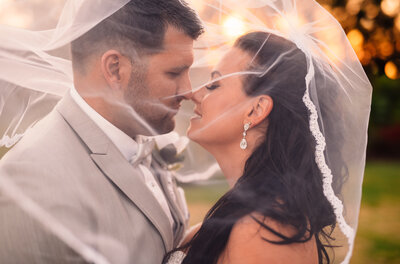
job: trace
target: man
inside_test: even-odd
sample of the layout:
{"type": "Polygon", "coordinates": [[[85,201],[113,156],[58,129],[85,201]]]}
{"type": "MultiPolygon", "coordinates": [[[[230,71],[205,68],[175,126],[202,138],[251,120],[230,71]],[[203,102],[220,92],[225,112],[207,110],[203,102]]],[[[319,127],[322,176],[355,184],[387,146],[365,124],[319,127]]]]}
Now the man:
{"type": "Polygon", "coordinates": [[[193,62],[193,42],[203,31],[196,14],[180,0],[133,0],[73,42],[71,48],[74,77],[74,88],[60,102],[50,114],[29,131],[19,143],[1,160],[0,175],[8,180],[37,206],[39,210],[28,209],[0,192],[0,263],[80,263],[88,260],[88,250],[92,250],[110,263],[161,263],[164,254],[177,245],[182,237],[187,219],[184,202],[168,172],[162,170],[162,164],[156,162],[147,155],[152,149],[152,141],[139,136],[167,133],[174,128],[174,116],[178,110],[181,101],[192,96],[188,70],[193,62]],[[31,211],[42,211],[49,217],[38,216],[31,211]]]}

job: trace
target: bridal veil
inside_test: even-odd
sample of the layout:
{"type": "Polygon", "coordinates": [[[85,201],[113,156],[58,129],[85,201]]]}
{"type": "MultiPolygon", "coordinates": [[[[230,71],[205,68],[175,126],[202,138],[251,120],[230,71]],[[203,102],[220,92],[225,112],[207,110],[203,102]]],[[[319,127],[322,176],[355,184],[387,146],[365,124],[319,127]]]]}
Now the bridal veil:
{"type": "MultiPolygon", "coordinates": [[[[189,0],[189,4],[197,11],[205,27],[205,33],[195,43],[195,60],[192,70],[193,90],[209,84],[209,72],[215,63],[240,35],[252,31],[263,31],[280,36],[294,43],[305,54],[307,65],[305,79],[306,91],[302,99],[309,112],[309,128],[316,142],[315,160],[323,176],[324,193],[334,209],[337,225],[333,232],[333,236],[340,247],[333,248],[334,263],[349,263],[353,249],[358,220],[367,140],[367,134],[372,88],[364,71],[341,26],[329,12],[313,0],[189,0]]],[[[73,79],[69,45],[75,40],[126,4],[130,0],[89,0],[45,1],[29,1],[27,7],[18,6],[15,2],[13,7],[20,15],[20,27],[0,25],[0,146],[10,148],[37,122],[46,115],[73,85],[73,79]]],[[[12,198],[15,202],[86,259],[98,263],[110,262],[70,232],[48,213],[18,190],[12,179],[0,176],[0,190],[12,198]]],[[[192,164],[197,166],[196,170],[191,169],[175,171],[177,179],[184,182],[209,178],[219,169],[217,165],[193,151],[188,151],[186,168],[192,164]],[[205,160],[200,164],[195,164],[194,160],[205,160]]],[[[261,70],[236,73],[263,75],[271,69],[266,67],[261,70]]],[[[184,120],[188,113],[183,109],[180,115],[184,120]]],[[[276,63],[286,55],[277,56],[276,63]]],[[[268,46],[268,37],[263,44],[268,46]]]]}

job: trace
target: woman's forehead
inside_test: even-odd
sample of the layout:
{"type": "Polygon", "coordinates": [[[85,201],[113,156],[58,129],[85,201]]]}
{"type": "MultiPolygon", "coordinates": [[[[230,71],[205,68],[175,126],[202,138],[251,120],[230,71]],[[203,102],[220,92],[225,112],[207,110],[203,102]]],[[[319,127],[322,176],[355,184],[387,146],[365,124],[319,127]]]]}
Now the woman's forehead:
{"type": "MultiPolygon", "coordinates": [[[[239,48],[233,47],[225,54],[214,69],[214,72],[218,72],[222,75],[247,70],[248,66],[252,59],[251,55],[239,48]]],[[[215,75],[215,77],[220,77],[216,75],[215,75]]]]}

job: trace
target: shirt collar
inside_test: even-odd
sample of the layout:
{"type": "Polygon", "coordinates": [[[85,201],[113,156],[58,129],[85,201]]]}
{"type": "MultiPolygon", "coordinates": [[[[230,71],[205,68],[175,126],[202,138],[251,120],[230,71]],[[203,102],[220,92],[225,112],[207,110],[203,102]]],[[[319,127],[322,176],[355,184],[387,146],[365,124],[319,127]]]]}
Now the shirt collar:
{"type": "Polygon", "coordinates": [[[109,138],[128,161],[132,158],[132,156],[136,154],[138,147],[137,142],[107,120],[92,108],[80,95],[75,88],[71,88],[70,91],[71,96],[81,109],[88,115],[90,119],[94,121],[95,123],[106,135],[109,138]]]}

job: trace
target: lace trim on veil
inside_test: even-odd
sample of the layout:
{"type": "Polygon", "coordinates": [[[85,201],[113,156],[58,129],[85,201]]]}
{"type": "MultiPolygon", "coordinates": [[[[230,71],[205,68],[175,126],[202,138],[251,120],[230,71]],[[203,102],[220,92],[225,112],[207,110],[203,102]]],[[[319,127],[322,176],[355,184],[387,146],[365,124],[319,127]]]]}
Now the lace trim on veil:
{"type": "Polygon", "coordinates": [[[309,70],[306,76],[306,90],[302,100],[310,112],[310,129],[316,141],[315,160],[323,176],[323,191],[328,200],[331,204],[334,210],[339,227],[348,240],[349,248],[345,258],[341,264],[345,264],[349,263],[351,257],[354,244],[355,232],[353,228],[349,226],[344,218],[343,213],[344,209],[342,201],[335,195],[332,185],[332,181],[333,177],[331,169],[328,166],[325,159],[324,152],[326,145],[325,138],[320,129],[318,123],[318,116],[316,107],[309,97],[309,84],[315,73],[314,66],[307,53],[300,47],[306,55],[309,65],[309,70]]]}

